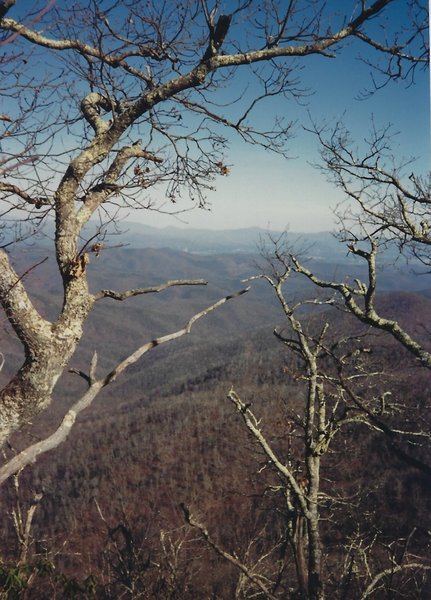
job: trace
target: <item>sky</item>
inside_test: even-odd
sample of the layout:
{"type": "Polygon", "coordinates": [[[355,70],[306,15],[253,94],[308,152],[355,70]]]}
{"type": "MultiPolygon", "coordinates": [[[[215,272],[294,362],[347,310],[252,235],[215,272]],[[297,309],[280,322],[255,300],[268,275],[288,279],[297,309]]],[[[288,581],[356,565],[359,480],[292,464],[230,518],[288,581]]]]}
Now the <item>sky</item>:
{"type": "MultiPolygon", "coordinates": [[[[247,145],[236,139],[232,139],[227,161],[231,169],[230,176],[216,180],[216,191],[207,195],[212,211],[197,210],[170,219],[161,215],[145,215],[146,224],[161,226],[170,225],[216,229],[250,227],[257,226],[276,230],[307,231],[333,230],[335,221],[334,208],[343,198],[339,191],[326,181],[325,176],[311,165],[320,160],[315,137],[303,130],[302,125],[310,126],[310,116],[318,123],[335,123],[340,117],[359,143],[370,131],[372,119],[379,128],[392,124],[392,131],[398,132],[394,139],[394,155],[401,160],[414,157],[418,159],[412,167],[418,174],[425,174],[431,170],[430,91],[429,71],[417,69],[414,86],[403,81],[392,82],[367,99],[359,99],[364,88],[371,89],[371,68],[357,57],[366,55],[363,45],[350,43],[337,59],[310,56],[302,61],[301,79],[305,86],[315,93],[299,106],[295,101],[280,100],[267,104],[264,110],[282,115],[297,122],[296,135],[291,142],[291,160],[287,160],[258,148],[247,145]]],[[[396,7],[391,13],[400,21],[393,26],[402,25],[402,11],[396,7]]],[[[405,2],[399,0],[398,8],[405,2]]]]}
{"type": "Polygon", "coordinates": [[[405,82],[391,83],[368,99],[359,99],[358,94],[370,81],[370,69],[356,58],[353,50],[337,60],[312,58],[302,73],[303,80],[316,93],[308,98],[305,107],[286,101],[274,103],[273,111],[297,121],[296,134],[291,141],[291,159],[287,160],[257,147],[248,146],[237,139],[232,140],[228,157],[231,172],[228,177],[216,180],[216,191],[207,195],[212,211],[194,210],[173,220],[159,215],[145,215],[145,223],[160,226],[170,225],[214,229],[251,227],[256,226],[275,230],[310,231],[333,230],[335,221],[334,208],[344,197],[314,165],[319,162],[318,146],[314,136],[301,126],[310,127],[310,116],[318,123],[335,123],[340,117],[359,143],[370,132],[372,120],[379,128],[391,124],[394,132],[394,154],[401,160],[415,157],[414,170],[425,175],[431,168],[429,73],[417,72],[416,85],[407,87],[405,82]]]}
{"type": "MultiPolygon", "coordinates": [[[[230,174],[215,181],[216,191],[206,193],[210,210],[195,210],[174,216],[146,211],[130,213],[124,212],[122,217],[159,227],[171,226],[216,229],[232,229],[254,227],[301,232],[331,230],[335,227],[334,208],[343,198],[339,191],[326,181],[325,176],[312,165],[320,161],[316,138],[303,128],[311,126],[311,118],[319,125],[323,123],[333,124],[341,118],[359,144],[370,130],[372,119],[379,128],[392,124],[393,130],[399,132],[395,139],[394,154],[401,160],[412,157],[418,158],[414,170],[423,174],[430,169],[430,95],[429,72],[417,69],[414,85],[407,85],[405,81],[392,82],[365,100],[359,98],[362,90],[371,86],[370,67],[358,59],[358,54],[365,51],[363,45],[350,42],[335,59],[318,56],[306,57],[299,62],[301,83],[311,93],[299,103],[283,98],[273,98],[254,114],[254,121],[264,123],[268,116],[279,115],[295,122],[295,134],[290,143],[290,160],[286,159],[256,146],[247,145],[237,136],[229,134],[230,146],[226,154],[226,163],[230,169],[230,174]]],[[[402,25],[404,0],[396,0],[390,14],[394,16],[394,28],[402,25]]],[[[247,78],[248,66],[240,70],[237,86],[239,92],[244,84],[250,85],[247,78]]]]}

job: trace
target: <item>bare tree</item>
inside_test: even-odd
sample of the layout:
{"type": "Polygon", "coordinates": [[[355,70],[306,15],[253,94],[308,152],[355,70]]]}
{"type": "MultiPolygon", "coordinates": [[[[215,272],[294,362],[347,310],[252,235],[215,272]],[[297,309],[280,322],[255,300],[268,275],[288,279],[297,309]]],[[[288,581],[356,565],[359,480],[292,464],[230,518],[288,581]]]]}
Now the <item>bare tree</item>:
{"type": "MultiPolygon", "coordinates": [[[[323,162],[320,166],[332,181],[344,192],[346,200],[337,209],[340,225],[337,236],[342,244],[346,245],[349,253],[366,266],[366,278],[349,281],[348,274],[344,280],[326,280],[292,253],[291,257],[296,272],[307,277],[317,288],[334,292],[334,302],[342,304],[346,310],[363,323],[378,331],[385,332],[398,342],[413,358],[416,363],[427,369],[431,369],[431,348],[426,324],[421,331],[412,331],[411,324],[402,322],[382,313],[379,303],[379,271],[390,261],[407,261],[416,272],[418,277],[426,278],[429,273],[430,255],[430,241],[429,230],[431,197],[430,174],[419,175],[412,172],[414,159],[407,159],[401,164],[395,158],[391,150],[390,127],[379,129],[373,124],[369,137],[362,145],[355,144],[342,123],[338,123],[331,129],[314,126],[312,130],[319,140],[323,162]]],[[[429,436],[423,435],[423,429],[418,422],[416,435],[421,435],[421,444],[410,441],[410,452],[406,451],[408,445],[399,445],[391,428],[381,429],[392,441],[393,447],[400,457],[429,475],[431,471],[427,458],[414,455],[412,448],[424,446],[429,451],[429,436]]]]}
{"type": "MultiPolygon", "coordinates": [[[[228,174],[225,156],[227,138],[223,130],[231,130],[249,142],[285,155],[292,124],[276,119],[274,126],[261,131],[253,126],[253,112],[260,103],[276,95],[295,99],[302,91],[294,73],[298,62],[308,55],[321,55],[322,61],[337,57],[346,39],[356,39],[390,62],[384,70],[386,77],[411,76],[416,67],[427,60],[421,2],[410,2],[413,15],[409,31],[394,34],[393,44],[375,38],[366,30],[371,18],[384,17],[396,9],[392,0],[356,3],[341,16],[329,12],[324,2],[255,3],[249,0],[230,3],[198,1],[170,3],[128,1],[106,5],[91,1],[65,6],[48,2],[35,7],[33,14],[19,12],[20,6],[9,0],[0,4],[0,31],[6,56],[2,61],[2,92],[14,100],[2,137],[2,160],[5,171],[0,186],[4,218],[26,224],[32,233],[53,217],[55,225],[55,254],[63,289],[63,303],[58,317],[51,322],[40,315],[30,297],[23,278],[15,270],[5,248],[0,253],[0,302],[25,354],[25,362],[1,392],[0,440],[3,444],[10,434],[50,404],[54,387],[72,357],[83,332],[85,321],[96,302],[107,297],[122,299],[145,291],[90,293],[86,270],[91,254],[103,251],[103,238],[85,240],[85,228],[96,215],[101,223],[110,222],[121,207],[173,211],[185,193],[193,206],[205,206],[205,190],[212,187],[215,176],[228,174]],[[241,68],[247,68],[261,90],[238,101],[236,93],[228,95],[226,109],[220,109],[221,91],[241,68]],[[149,190],[163,189],[162,203],[156,204],[149,190]],[[400,69],[394,74],[391,66],[395,60],[400,69]]],[[[190,206],[179,203],[179,211],[190,206]]]]}
{"type": "MultiPolygon", "coordinates": [[[[274,416],[254,408],[251,401],[231,389],[228,396],[260,452],[259,477],[265,480],[265,494],[278,498],[277,510],[285,519],[284,557],[276,559],[273,550],[265,544],[264,537],[260,537],[260,559],[227,551],[192,512],[192,508],[183,508],[187,522],[198,531],[216,553],[237,568],[250,593],[261,593],[265,598],[296,597],[308,599],[368,597],[388,585],[389,578],[400,577],[397,584],[415,581],[421,590],[421,577],[431,566],[426,556],[416,548],[412,548],[415,529],[404,539],[395,532],[389,542],[378,531],[378,524],[364,524],[359,507],[366,503],[367,489],[362,480],[345,487],[347,482],[334,483],[334,475],[339,468],[348,468],[350,455],[357,454],[358,432],[367,430],[379,438],[382,434],[390,440],[394,458],[408,459],[409,464],[423,469],[423,464],[406,451],[410,444],[420,445],[429,442],[429,431],[410,415],[411,430],[405,422],[412,409],[407,398],[399,399],[382,356],[375,358],[371,348],[378,347],[369,327],[355,328],[355,322],[338,324],[340,313],[332,308],[337,305],[335,291],[329,287],[330,296],[314,298],[312,288],[309,301],[289,299],[292,278],[303,277],[298,261],[285,245],[285,236],[273,242],[272,252],[268,259],[267,273],[256,277],[264,280],[272,287],[286,318],[285,326],[273,332],[289,351],[285,369],[286,377],[302,384],[301,401],[291,399],[287,390],[280,436],[274,434],[274,416]],[[358,533],[349,537],[341,524],[347,513],[350,520],[349,527],[358,533]]],[[[268,536],[270,546],[276,540],[273,532],[268,536]]]]}
{"type": "MultiPolygon", "coordinates": [[[[306,388],[304,406],[301,413],[292,413],[286,427],[286,434],[290,442],[282,449],[277,449],[269,440],[268,434],[261,425],[261,420],[235,391],[231,390],[228,397],[242,418],[245,425],[260,447],[267,459],[268,463],[283,483],[281,488],[289,515],[288,538],[292,549],[299,591],[302,598],[320,599],[325,597],[322,564],[323,560],[320,527],[321,512],[327,504],[327,498],[322,494],[321,477],[322,459],[327,453],[334,438],[341,429],[353,423],[367,423],[367,410],[355,410],[350,403],[345,402],[343,389],[336,377],[337,367],[345,372],[349,354],[353,352],[349,337],[330,342],[328,334],[329,324],[325,321],[319,330],[313,332],[305,326],[299,313],[308,302],[288,302],[284,290],[290,277],[294,275],[290,258],[283,250],[279,240],[274,242],[274,257],[270,260],[271,274],[261,276],[271,285],[283,309],[288,325],[284,330],[275,329],[275,334],[299,360],[296,377],[302,379],[306,388]],[[332,373],[327,360],[334,363],[332,373]]],[[[351,381],[362,376],[359,360],[353,371],[345,374],[344,386],[348,387],[351,381]]],[[[331,298],[327,300],[311,300],[310,304],[323,306],[334,302],[331,298]]],[[[357,353],[363,351],[359,346],[357,353]]]]}

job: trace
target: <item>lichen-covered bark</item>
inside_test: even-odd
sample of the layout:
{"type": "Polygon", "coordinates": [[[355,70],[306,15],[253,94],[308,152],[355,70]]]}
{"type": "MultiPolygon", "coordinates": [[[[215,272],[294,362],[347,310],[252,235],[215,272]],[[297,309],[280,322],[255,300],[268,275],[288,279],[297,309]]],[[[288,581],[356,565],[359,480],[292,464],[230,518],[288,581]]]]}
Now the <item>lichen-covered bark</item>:
{"type": "Polygon", "coordinates": [[[54,387],[74,352],[83,332],[83,324],[94,302],[94,298],[89,294],[85,277],[70,280],[65,287],[65,298],[62,312],[57,322],[52,323],[42,318],[33,305],[19,277],[11,265],[5,251],[0,251],[0,299],[10,323],[23,345],[25,354],[24,363],[11,380],[0,392],[0,444],[4,443],[8,436],[16,429],[30,420],[50,403],[54,387]]]}
{"type": "Polygon", "coordinates": [[[58,342],[52,343],[44,349],[42,349],[33,356],[26,358],[24,363],[9,383],[0,393],[0,444],[3,444],[12,432],[31,420],[36,415],[49,405],[54,387],[57,382],[75,349],[76,343],[69,343],[66,338],[62,343],[58,342]]]}

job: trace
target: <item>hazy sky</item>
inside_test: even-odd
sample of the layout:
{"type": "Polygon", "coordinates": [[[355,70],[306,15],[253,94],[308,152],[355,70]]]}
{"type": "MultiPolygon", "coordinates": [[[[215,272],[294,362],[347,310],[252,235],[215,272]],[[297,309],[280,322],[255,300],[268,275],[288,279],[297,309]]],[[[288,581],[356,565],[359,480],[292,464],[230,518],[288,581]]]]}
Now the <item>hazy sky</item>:
{"type": "Polygon", "coordinates": [[[332,229],[334,221],[333,208],[342,198],[339,191],[326,182],[324,175],[309,164],[319,160],[316,139],[302,129],[301,125],[310,126],[308,111],[317,123],[327,122],[331,124],[343,117],[343,121],[352,132],[359,144],[370,130],[372,117],[378,127],[392,124],[394,132],[400,132],[394,139],[394,153],[401,158],[418,157],[415,171],[423,174],[430,169],[430,98],[429,72],[417,70],[414,85],[409,87],[405,82],[392,82],[368,99],[357,99],[365,87],[371,88],[370,68],[357,58],[364,45],[350,43],[346,50],[340,52],[339,58],[309,57],[300,62],[303,69],[300,73],[303,83],[315,93],[299,106],[295,101],[277,100],[267,103],[265,110],[297,121],[296,136],[291,142],[291,160],[286,160],[259,148],[246,145],[233,137],[227,161],[231,167],[230,176],[217,179],[215,192],[208,194],[212,211],[197,210],[181,215],[177,219],[155,214],[145,214],[144,222],[159,226],[172,225],[211,228],[212,229],[257,226],[281,229],[287,227],[293,231],[316,231],[332,229]]]}
{"type": "Polygon", "coordinates": [[[429,79],[426,73],[418,73],[416,85],[406,89],[405,83],[391,84],[367,100],[357,100],[357,94],[369,80],[369,69],[357,61],[341,59],[335,61],[325,60],[313,61],[304,76],[316,90],[315,95],[308,99],[308,106],[302,107],[292,102],[277,103],[277,110],[298,121],[297,134],[291,142],[291,160],[286,160],[260,148],[248,146],[239,140],[233,140],[229,154],[230,176],[216,180],[216,191],[207,195],[212,206],[210,212],[198,210],[182,215],[177,220],[159,215],[145,214],[145,222],[152,225],[186,225],[213,229],[257,226],[281,229],[287,227],[293,231],[318,231],[332,229],[334,221],[333,208],[343,198],[339,191],[327,182],[324,175],[309,164],[319,161],[318,148],[315,137],[301,128],[301,124],[310,125],[308,109],[315,121],[332,123],[341,117],[359,142],[370,132],[372,117],[377,126],[393,125],[394,132],[399,132],[394,139],[394,152],[401,158],[417,157],[416,171],[423,174],[430,169],[429,79]]]}

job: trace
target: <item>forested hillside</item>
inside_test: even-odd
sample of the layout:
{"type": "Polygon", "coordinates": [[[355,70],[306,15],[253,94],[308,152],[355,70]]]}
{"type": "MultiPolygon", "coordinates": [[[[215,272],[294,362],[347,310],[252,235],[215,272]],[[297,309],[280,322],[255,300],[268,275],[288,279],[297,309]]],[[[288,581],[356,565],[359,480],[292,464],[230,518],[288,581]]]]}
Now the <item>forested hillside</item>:
{"type": "MultiPolygon", "coordinates": [[[[146,590],[143,597],[232,598],[239,583],[239,571],[221,557],[187,525],[181,504],[198,516],[221,546],[250,562],[269,552],[261,567],[279,559],[286,511],[281,497],[267,492],[278,485],[263,456],[247,433],[226,395],[233,386],[262,418],[262,427],[281,454],[287,456],[298,442],[286,433],[286,423],[302,413],[305,396],[295,357],[273,334],[274,327],[284,327],[284,315],[265,281],[256,281],[249,291],[204,320],[193,333],[169,346],[158,348],[129,369],[126,377],[106,389],[89,410],[82,415],[68,440],[54,453],[47,454],[20,476],[19,494],[24,505],[36,493],[44,494],[33,519],[33,552],[55,565],[55,573],[64,573],[65,580],[41,574],[30,598],[46,598],[51,585],[61,594],[66,581],[77,598],[91,597],[88,576],[99,598],[127,597],[129,585],[146,590]]],[[[324,459],[322,492],[327,498],[328,521],[322,525],[326,567],[330,571],[345,555],[349,561],[348,544],[358,540],[377,571],[387,564],[392,552],[428,552],[430,479],[393,454],[390,442],[377,432],[353,423],[324,459]]],[[[137,273],[145,273],[146,285],[176,276],[201,276],[209,281],[208,287],[168,290],[159,295],[139,299],[126,311],[115,301],[94,312],[73,365],[84,369],[94,347],[100,355],[100,368],[106,368],[135,347],[137,337],[148,338],[179,327],[198,306],[245,285],[240,281],[258,272],[259,257],[245,254],[197,255],[170,251],[116,249],[93,261],[91,283],[95,290],[104,285],[104,272],[108,264],[115,289],[128,289],[137,273]]],[[[406,357],[391,338],[382,334],[368,339],[373,349],[372,362],[383,374],[375,385],[409,407],[412,421],[421,417],[428,426],[430,377],[405,361],[406,357]]],[[[424,325],[431,316],[431,301],[426,294],[391,290],[382,291],[378,306],[420,339],[427,337],[424,325]]],[[[54,411],[40,419],[15,444],[25,444],[54,426],[69,404],[69,397],[83,387],[78,376],[66,373],[56,396],[54,411]]],[[[333,335],[363,335],[367,329],[339,310],[324,308],[305,313],[310,328],[328,322],[333,335]]],[[[58,290],[48,261],[29,274],[38,304],[49,314],[56,310],[58,290]]],[[[12,520],[4,519],[3,552],[13,558],[16,538],[12,520]]],[[[410,267],[391,267],[387,271],[390,289],[395,287],[393,273],[403,283],[417,277],[410,267]]],[[[408,598],[423,598],[428,588],[423,581],[414,596],[409,581],[394,575],[391,585],[404,586],[408,598]]],[[[3,328],[3,349],[8,369],[17,358],[3,328]]],[[[362,576],[358,556],[357,576],[351,573],[347,598],[354,598],[362,576]]],[[[298,300],[310,293],[310,286],[295,282],[288,294],[298,300]]],[[[3,503],[11,509],[17,500],[13,482],[3,490],[3,503]]],[[[340,574],[327,572],[327,589],[339,590],[340,574]]],[[[334,265],[315,263],[323,271],[353,269],[348,263],[334,265]]],[[[280,586],[289,590],[290,567],[280,575],[280,586]]],[[[32,261],[45,253],[32,247],[32,261]]]]}

